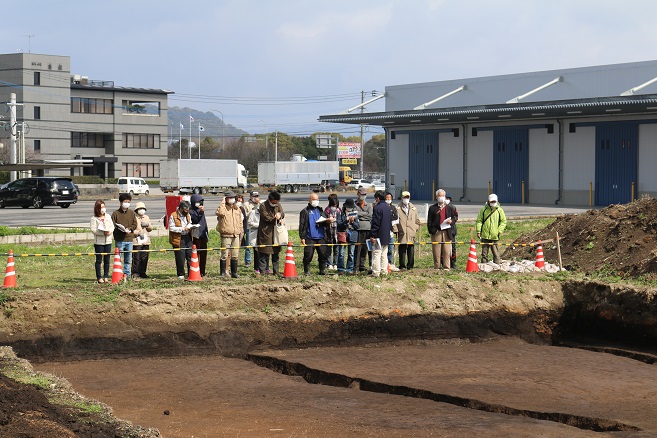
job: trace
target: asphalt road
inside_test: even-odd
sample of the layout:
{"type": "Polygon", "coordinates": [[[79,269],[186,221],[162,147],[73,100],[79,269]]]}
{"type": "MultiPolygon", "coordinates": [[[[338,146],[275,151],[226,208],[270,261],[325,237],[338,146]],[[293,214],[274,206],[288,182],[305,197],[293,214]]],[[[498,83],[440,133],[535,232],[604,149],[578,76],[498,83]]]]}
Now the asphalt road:
{"type": "MultiPolygon", "coordinates": [[[[66,209],[50,206],[41,209],[13,207],[0,208],[0,224],[11,227],[30,226],[59,228],[82,227],[88,227],[90,218],[93,214],[94,201],[83,200],[66,209]]],[[[585,212],[589,207],[568,207],[537,205],[501,205],[509,218],[525,218],[555,216],[585,212]]],[[[307,205],[308,193],[282,194],[282,205],[286,214],[287,222],[289,229],[297,229],[299,212],[307,205]]],[[[151,220],[158,225],[162,225],[161,221],[165,214],[165,197],[161,195],[135,197],[132,201],[133,206],[140,201],[145,203],[151,220]]],[[[217,225],[214,213],[223,198],[219,196],[205,196],[205,204],[209,226],[213,228],[217,225]]],[[[461,220],[474,220],[483,203],[470,203],[468,204],[457,204],[461,220]]],[[[419,210],[420,216],[424,222],[430,201],[412,201],[419,210]]],[[[119,207],[118,200],[106,201],[110,213],[119,207]]],[[[320,205],[327,206],[328,193],[320,193],[320,205]]],[[[348,197],[355,197],[355,193],[339,193],[341,203],[348,197]]],[[[368,201],[373,200],[373,194],[369,194],[368,201]]],[[[266,200],[266,192],[261,194],[266,200]]]]}

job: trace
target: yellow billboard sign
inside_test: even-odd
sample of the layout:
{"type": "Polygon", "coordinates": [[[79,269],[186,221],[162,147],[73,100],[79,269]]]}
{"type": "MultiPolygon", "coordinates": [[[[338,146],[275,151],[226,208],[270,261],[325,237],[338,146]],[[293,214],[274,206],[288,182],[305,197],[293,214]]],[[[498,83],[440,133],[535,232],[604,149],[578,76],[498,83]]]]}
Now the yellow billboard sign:
{"type": "Polygon", "coordinates": [[[343,158],[342,160],[342,164],[345,165],[356,165],[357,163],[357,159],[355,158],[343,158]]]}

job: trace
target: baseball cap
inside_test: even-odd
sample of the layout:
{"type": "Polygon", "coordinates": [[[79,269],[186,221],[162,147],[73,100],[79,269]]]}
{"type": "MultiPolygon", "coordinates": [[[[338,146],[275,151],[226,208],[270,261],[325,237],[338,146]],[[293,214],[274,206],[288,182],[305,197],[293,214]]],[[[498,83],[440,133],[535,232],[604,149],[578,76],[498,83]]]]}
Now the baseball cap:
{"type": "Polygon", "coordinates": [[[411,193],[407,191],[403,191],[401,194],[402,199],[403,198],[412,196],[409,194],[411,193]]]}
{"type": "Polygon", "coordinates": [[[446,194],[445,198],[448,199],[452,200],[451,194],[447,193],[446,194]]]}
{"type": "Polygon", "coordinates": [[[496,194],[490,194],[488,198],[488,202],[498,202],[498,198],[496,194]]]}
{"type": "Polygon", "coordinates": [[[359,196],[360,195],[367,195],[367,190],[365,189],[366,188],[360,187],[357,192],[359,196]]]}
{"type": "Polygon", "coordinates": [[[251,197],[256,198],[254,197],[259,197],[259,192],[257,191],[251,191],[250,194],[251,197]]]}

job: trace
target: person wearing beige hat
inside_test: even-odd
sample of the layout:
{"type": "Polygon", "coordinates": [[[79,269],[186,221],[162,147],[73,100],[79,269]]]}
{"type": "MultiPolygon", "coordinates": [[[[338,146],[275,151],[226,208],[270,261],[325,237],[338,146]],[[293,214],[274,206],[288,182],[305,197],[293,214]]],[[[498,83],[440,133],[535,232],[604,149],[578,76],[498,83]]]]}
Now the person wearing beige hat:
{"type": "Polygon", "coordinates": [[[401,203],[397,205],[399,222],[396,228],[398,234],[399,248],[398,246],[399,257],[398,268],[402,270],[407,269],[411,270],[414,266],[414,245],[418,231],[419,231],[420,223],[418,212],[416,208],[410,201],[410,192],[404,190],[401,195],[401,203]]]}
{"type": "Polygon", "coordinates": [[[146,272],[149,258],[149,252],[151,241],[148,233],[153,230],[150,218],[146,213],[147,209],[143,202],[138,202],[135,207],[135,211],[137,218],[137,227],[135,230],[135,237],[133,240],[133,249],[135,252],[132,259],[132,276],[135,281],[141,278],[149,278],[146,272]]]}

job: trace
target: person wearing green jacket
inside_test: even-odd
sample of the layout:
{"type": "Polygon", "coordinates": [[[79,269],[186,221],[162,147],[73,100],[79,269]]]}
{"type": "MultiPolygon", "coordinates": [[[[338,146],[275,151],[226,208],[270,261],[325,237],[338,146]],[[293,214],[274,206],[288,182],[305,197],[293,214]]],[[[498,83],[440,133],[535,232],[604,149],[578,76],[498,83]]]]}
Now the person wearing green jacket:
{"type": "Polygon", "coordinates": [[[490,194],[487,203],[479,212],[476,222],[476,228],[477,236],[482,244],[482,263],[486,263],[489,261],[488,257],[489,249],[492,248],[493,258],[493,263],[500,264],[501,260],[498,245],[499,240],[506,227],[506,216],[499,204],[497,194],[490,194]]]}

